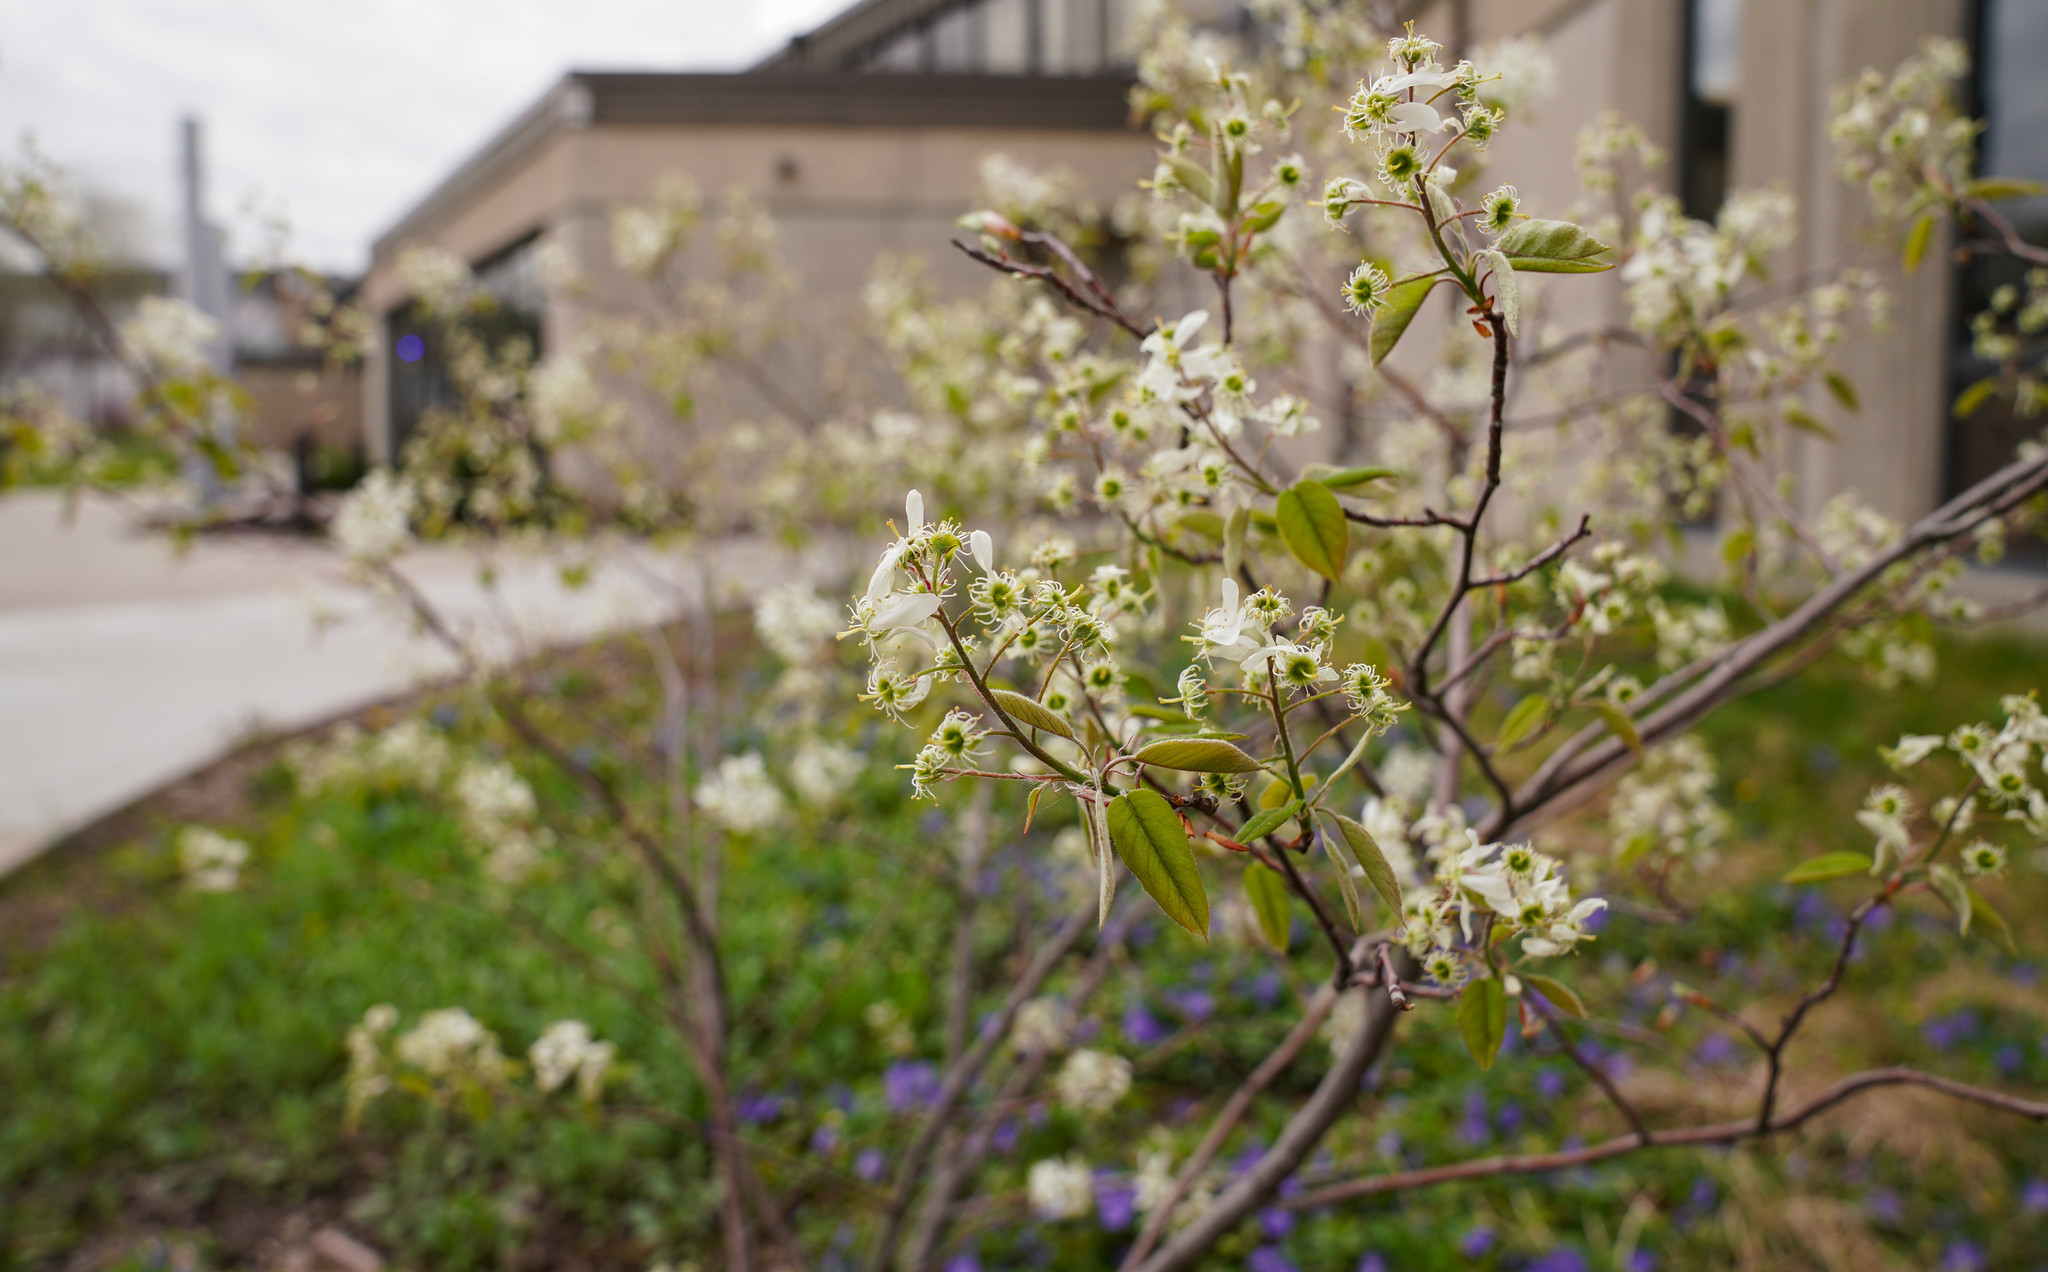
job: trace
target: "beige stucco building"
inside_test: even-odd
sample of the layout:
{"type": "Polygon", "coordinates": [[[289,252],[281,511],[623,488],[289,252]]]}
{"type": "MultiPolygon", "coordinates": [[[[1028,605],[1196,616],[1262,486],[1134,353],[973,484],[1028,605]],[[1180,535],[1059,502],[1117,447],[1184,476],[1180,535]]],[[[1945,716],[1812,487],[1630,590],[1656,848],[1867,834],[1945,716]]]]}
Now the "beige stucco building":
{"type": "MultiPolygon", "coordinates": [[[[875,255],[885,250],[925,252],[943,277],[969,281],[976,270],[947,249],[954,218],[969,206],[981,155],[1000,150],[1027,164],[1062,164],[1108,203],[1151,172],[1155,145],[1127,110],[1134,0],[866,0],[743,74],[570,74],[379,240],[363,293],[376,313],[395,319],[408,300],[392,266],[406,243],[448,247],[533,306],[543,346],[567,336],[575,306],[551,303],[521,255],[546,239],[602,279],[609,209],[649,194],[664,174],[685,171],[704,192],[745,188],[782,224],[791,263],[822,303],[853,296],[875,255]]],[[[1555,93],[1516,123],[1516,145],[1500,148],[1490,172],[1518,185],[1538,209],[1563,212],[1580,199],[1572,156],[1579,130],[1610,109],[1635,122],[1673,157],[1659,177],[1695,214],[1711,216],[1726,189],[1777,184],[1799,198],[1803,237],[1777,266],[1780,277],[1839,264],[1861,249],[1862,201],[1835,176],[1826,131],[1831,87],[1869,66],[1890,68],[1931,34],[1961,35],[1991,55],[1977,91],[1993,121],[1988,145],[2003,171],[2035,177],[2024,137],[2048,122],[2048,94],[2024,92],[2022,78],[1998,71],[2025,47],[2048,56],[2048,5],[2011,0],[1444,0],[1383,5],[1458,48],[1529,33],[1544,36],[1561,68],[1555,93]]],[[[1841,441],[1799,438],[1791,456],[1809,501],[1849,487],[1895,517],[1922,512],[2008,442],[1959,437],[1946,415],[1958,354],[1957,273],[1936,252],[1915,277],[1896,279],[1897,321],[1890,334],[1856,345],[1839,360],[1862,392],[1860,413],[1821,403],[1841,441]]],[[[372,454],[387,456],[429,390],[394,354],[392,326],[367,371],[364,422],[372,454]]],[[[1569,312],[1573,323],[1625,324],[1619,279],[1587,280],[1569,312]]],[[[1228,27],[1241,19],[1234,2],[1214,0],[1213,20],[1228,27]]]]}

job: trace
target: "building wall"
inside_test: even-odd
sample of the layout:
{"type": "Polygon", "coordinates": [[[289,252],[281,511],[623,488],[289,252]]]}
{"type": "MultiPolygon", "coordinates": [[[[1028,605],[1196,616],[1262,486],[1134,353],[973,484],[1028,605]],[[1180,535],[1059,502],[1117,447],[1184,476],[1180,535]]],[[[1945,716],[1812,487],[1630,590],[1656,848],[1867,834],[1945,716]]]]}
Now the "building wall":
{"type": "MultiPolygon", "coordinates": [[[[597,290],[580,301],[549,305],[544,342],[557,346],[573,337],[579,314],[630,302],[629,282],[610,264],[607,230],[611,208],[648,197],[669,174],[686,174],[709,201],[736,189],[758,199],[778,224],[783,262],[805,283],[808,313],[816,321],[848,321],[876,257],[888,251],[926,255],[941,286],[963,288],[983,284],[988,274],[950,248],[955,219],[971,206],[983,156],[1001,152],[1033,167],[1064,166],[1105,202],[1130,192],[1153,170],[1155,143],[1145,132],[943,128],[833,128],[730,125],[594,126],[556,136],[529,161],[426,231],[425,240],[474,261],[539,229],[564,248],[597,290]]],[[[388,369],[379,348],[366,373],[364,422],[372,455],[388,459],[388,369]]],[[[383,314],[407,299],[394,269],[396,248],[375,260],[362,290],[373,313],[383,314]]]]}
{"type": "MultiPolygon", "coordinates": [[[[984,275],[945,246],[975,187],[980,156],[1002,150],[1027,163],[1072,168],[1104,202],[1131,191],[1152,166],[1154,145],[1146,133],[999,129],[719,126],[590,126],[556,135],[519,166],[422,232],[473,261],[536,229],[548,229],[595,278],[606,279],[604,222],[616,203],[646,197],[665,173],[686,172],[707,196],[738,187],[760,198],[780,224],[786,258],[812,291],[819,314],[843,314],[879,252],[921,251],[949,284],[972,286],[984,275]]],[[[1731,112],[1730,188],[1783,185],[1800,199],[1803,237],[1776,267],[1781,279],[1862,259],[1897,276],[1896,256],[1866,242],[1861,199],[1836,178],[1826,134],[1830,89],[1868,66],[1891,67],[1930,34],[1960,34],[1967,0],[1746,0],[1741,23],[1740,89],[1731,112]]],[[[1472,46],[1531,31],[1547,38],[1560,70],[1556,93],[1513,123],[1509,141],[1489,157],[1488,179],[1515,183],[1540,213],[1595,216],[1579,189],[1573,158],[1579,132],[1608,110],[1618,111],[1674,156],[1680,148],[1688,5],[1682,0],[1441,0],[1421,13],[1418,28],[1472,46]]],[[[1944,374],[1952,278],[1935,252],[1915,278],[1891,278],[1899,302],[1893,331],[1846,348],[1839,364],[1860,390],[1863,408],[1853,417],[1827,399],[1808,405],[1839,428],[1839,443],[1800,437],[1779,461],[1797,473],[1810,507],[1848,488],[1894,518],[1916,516],[1939,499],[1944,441],[1944,374]]],[[[1529,290],[1540,320],[1553,331],[1627,324],[1622,283],[1611,273],[1595,279],[1534,280],[1529,290]]],[[[374,359],[366,376],[366,423],[374,452],[383,445],[386,400],[381,366],[374,359]]],[[[403,299],[386,254],[376,261],[364,292],[379,311],[403,299]]],[[[551,306],[547,340],[565,339],[576,320],[572,306],[551,306]]],[[[1675,163],[1658,178],[1670,190],[1675,163]]]]}

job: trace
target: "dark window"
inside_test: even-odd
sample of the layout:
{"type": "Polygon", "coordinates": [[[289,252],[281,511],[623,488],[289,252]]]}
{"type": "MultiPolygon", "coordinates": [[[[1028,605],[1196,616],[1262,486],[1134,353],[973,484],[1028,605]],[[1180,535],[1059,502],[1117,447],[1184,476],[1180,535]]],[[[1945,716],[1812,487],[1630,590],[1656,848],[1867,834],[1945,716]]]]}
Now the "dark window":
{"type": "MultiPolygon", "coordinates": [[[[2048,181],[2048,78],[2039,69],[2048,63],[2048,6],[2037,0],[1981,0],[1976,8],[1974,74],[1964,106],[1986,122],[1979,144],[1979,166],[1984,174],[2048,181]]],[[[1958,493],[2010,461],[2020,442],[2040,434],[2040,417],[2017,417],[2006,403],[1993,398],[1962,421],[1948,419],[1945,482],[1949,494],[1958,493]]],[[[1997,287],[2022,285],[2025,267],[2006,256],[1974,258],[1958,267],[1949,366],[1949,399],[1998,368],[1973,355],[1969,328],[1972,318],[1987,307],[1997,287]]],[[[2048,245],[2048,197],[2000,202],[1998,206],[2029,242],[2048,245]]],[[[2048,341],[2037,341],[2022,357],[2030,363],[2048,356],[2048,341]]]]}
{"type": "MultiPolygon", "coordinates": [[[[385,351],[391,370],[389,380],[391,454],[397,457],[429,408],[454,404],[456,394],[448,376],[438,325],[411,303],[393,310],[386,318],[385,351]]],[[[538,266],[539,233],[534,233],[472,266],[478,286],[495,304],[467,322],[494,350],[513,340],[525,341],[537,358],[541,353],[545,292],[538,266]]]]}
{"type": "Polygon", "coordinates": [[[1740,36],[1742,0],[1687,0],[1684,48],[1685,69],[1680,124],[1679,195],[1686,215],[1710,221],[1718,214],[1728,189],[1732,110],[1740,82],[1740,36]]]}

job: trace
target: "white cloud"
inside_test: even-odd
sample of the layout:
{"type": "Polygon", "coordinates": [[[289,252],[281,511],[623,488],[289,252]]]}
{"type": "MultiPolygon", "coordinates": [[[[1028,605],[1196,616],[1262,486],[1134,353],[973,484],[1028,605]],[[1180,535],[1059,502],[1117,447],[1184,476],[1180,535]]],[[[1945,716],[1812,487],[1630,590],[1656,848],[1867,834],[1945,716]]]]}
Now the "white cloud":
{"type": "Polygon", "coordinates": [[[252,196],[289,216],[293,256],[328,268],[361,269],[370,240],[567,69],[737,70],[843,7],[849,0],[358,0],[345,5],[295,0],[70,0],[20,7],[0,21],[0,145],[28,134],[87,188],[135,201],[148,212],[158,255],[168,259],[175,221],[177,119],[194,112],[206,123],[211,210],[245,250],[256,248],[254,222],[240,211],[252,196]]]}

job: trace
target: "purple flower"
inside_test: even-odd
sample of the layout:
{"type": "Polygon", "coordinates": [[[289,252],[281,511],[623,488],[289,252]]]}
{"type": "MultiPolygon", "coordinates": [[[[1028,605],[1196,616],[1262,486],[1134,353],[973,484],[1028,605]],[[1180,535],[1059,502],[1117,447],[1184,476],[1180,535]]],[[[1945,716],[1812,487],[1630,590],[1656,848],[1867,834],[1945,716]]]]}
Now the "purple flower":
{"type": "Polygon", "coordinates": [[[1282,988],[1281,978],[1277,972],[1269,968],[1262,972],[1252,983],[1251,996],[1258,1007],[1268,1010],[1277,1002],[1282,988]]]}
{"type": "Polygon", "coordinates": [[[1484,1092],[1475,1088],[1468,1094],[1463,1119],[1460,1124],[1459,1136],[1464,1142],[1474,1145],[1484,1144],[1492,1138],[1489,1125],[1487,1103],[1484,1092]]]}
{"type": "Polygon", "coordinates": [[[1215,1011],[1215,997],[1210,991],[1199,989],[1172,992],[1166,995],[1169,1003],[1177,1012],[1190,1021],[1197,1023],[1205,1020],[1215,1011]]]}
{"type": "Polygon", "coordinates": [[[1941,1272],[1983,1272],[1987,1265],[1985,1254],[1980,1247],[1964,1238],[1958,1237],[1950,1242],[1944,1250],[1939,1268],[1941,1272]]]}
{"type": "Polygon", "coordinates": [[[1675,1223],[1681,1228],[1688,1227],[1713,1211],[1719,1194],[1713,1181],[1703,1177],[1695,1181],[1687,1199],[1674,1217],[1675,1223]]]}
{"type": "Polygon", "coordinates": [[[882,1176],[885,1166],[885,1160],[882,1153],[877,1148],[868,1148],[861,1151],[855,1159],[854,1168],[855,1174],[864,1181],[874,1182],[882,1176]]]}
{"type": "Polygon", "coordinates": [[[2032,1212],[2048,1212],[2048,1178],[2036,1178],[2028,1183],[2021,1192],[2020,1202],[2022,1209],[2032,1212]]]}
{"type": "Polygon", "coordinates": [[[1261,1229],[1268,1238],[1276,1241],[1283,1238],[1296,1227],[1296,1219],[1293,1213],[1285,1209],[1277,1207],[1269,1207],[1262,1211],[1259,1217],[1261,1229]]]}
{"type": "Polygon", "coordinates": [[[1299,1272],[1298,1267],[1276,1246],[1267,1245],[1257,1248],[1247,1259],[1245,1264],[1246,1272],[1299,1272]]]}
{"type": "Polygon", "coordinates": [[[1355,1272],[1389,1272],[1389,1266],[1385,1257],[1375,1250],[1364,1254],[1356,1267],[1355,1272]]]}
{"type": "Polygon", "coordinates": [[[1121,1025],[1126,1040],[1134,1047],[1147,1048],[1156,1045],[1169,1036],[1169,1031],[1157,1018],[1153,1016],[1142,1002],[1133,1002],[1124,1012],[1121,1025]]]}
{"type": "Polygon", "coordinates": [[[832,1104],[843,1112],[851,1112],[855,1103],[855,1097],[850,1087],[843,1083],[835,1083],[828,1089],[827,1098],[832,1104]]]}
{"type": "Polygon", "coordinates": [[[1490,1250],[1494,1242],[1494,1235],[1490,1227],[1482,1225],[1469,1230],[1458,1244],[1458,1252],[1465,1258],[1478,1258],[1490,1250]]]}
{"type": "Polygon", "coordinates": [[[840,1132],[837,1126],[828,1123],[818,1125],[811,1138],[810,1145],[813,1151],[821,1155],[829,1155],[835,1152],[840,1142],[840,1132]]]}
{"type": "Polygon", "coordinates": [[[1559,1247],[1537,1258],[1528,1265],[1528,1272],[1591,1272],[1590,1266],[1582,1255],[1568,1247],[1559,1247]]]}
{"type": "Polygon", "coordinates": [[[1135,1216],[1136,1191],[1134,1187],[1098,1176],[1095,1187],[1096,1211],[1099,1225],[1104,1231],[1117,1232],[1130,1228],[1135,1216]]]}
{"type": "Polygon", "coordinates": [[[887,1102],[892,1111],[899,1113],[929,1105],[938,1095],[941,1083],[936,1066],[928,1062],[916,1061],[897,1061],[886,1072],[884,1082],[887,1102]]]}
{"type": "Polygon", "coordinates": [[[1928,1045],[1939,1051],[1950,1051],[1960,1042],[1967,1040],[1977,1032],[1978,1023],[1974,1013],[1963,1009],[1950,1016],[1933,1020],[1924,1027],[1923,1034],[1928,1045]]]}
{"type": "Polygon", "coordinates": [[[779,1118],[784,1106],[784,1099],[775,1095],[758,1095],[745,1093],[736,1101],[735,1114],[742,1123],[753,1125],[764,1124],[779,1118]]]}
{"type": "Polygon", "coordinates": [[[999,1153],[1007,1154],[1016,1148],[1019,1137],[1019,1128],[1015,1119],[1004,1119],[990,1136],[990,1146],[999,1153]]]}
{"type": "Polygon", "coordinates": [[[1517,1134],[1523,1125],[1524,1115],[1518,1104],[1512,1101],[1504,1103],[1495,1118],[1502,1136],[1510,1138],[1517,1134]]]}
{"type": "Polygon", "coordinates": [[[2017,1073],[2022,1066],[2024,1057],[2018,1044],[2008,1043],[1998,1047],[1993,1056],[1993,1063],[2000,1073],[2009,1076],[2017,1073]]]}
{"type": "Polygon", "coordinates": [[[1719,1066],[1729,1064],[1737,1058],[1738,1050],[1730,1039],[1724,1034],[1714,1033],[1704,1038],[1696,1049],[1695,1056],[1701,1063],[1711,1066],[1719,1066]]]}
{"type": "Polygon", "coordinates": [[[1833,917],[1833,907],[1817,891],[1805,891],[1795,905],[1792,917],[1793,925],[1801,931],[1810,933],[1815,930],[1825,930],[1833,917]]]}
{"type": "Polygon", "coordinates": [[[963,1252],[952,1257],[944,1266],[944,1272],[982,1272],[982,1266],[978,1258],[972,1253],[963,1252]]]}
{"type": "Polygon", "coordinates": [[[1548,1101],[1558,1099],[1566,1089],[1566,1080],[1561,1072],[1546,1069],[1538,1075],[1536,1085],[1539,1096],[1548,1101]]]}
{"type": "Polygon", "coordinates": [[[1639,1249],[1631,1253],[1626,1263],[1625,1272],[1655,1272],[1657,1262],[1654,1256],[1650,1252],[1639,1249]]]}
{"type": "Polygon", "coordinates": [[[1903,1219],[1903,1206],[1895,1193],[1884,1189],[1874,1189],[1866,1196],[1865,1203],[1867,1209],[1875,1220],[1887,1226],[1899,1227],[1903,1219]]]}
{"type": "Polygon", "coordinates": [[[2007,974],[2009,978],[2017,984],[2030,987],[2036,984],[2041,978],[2041,969],[2032,963],[2020,963],[2012,967],[2007,974]]]}

